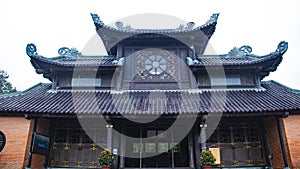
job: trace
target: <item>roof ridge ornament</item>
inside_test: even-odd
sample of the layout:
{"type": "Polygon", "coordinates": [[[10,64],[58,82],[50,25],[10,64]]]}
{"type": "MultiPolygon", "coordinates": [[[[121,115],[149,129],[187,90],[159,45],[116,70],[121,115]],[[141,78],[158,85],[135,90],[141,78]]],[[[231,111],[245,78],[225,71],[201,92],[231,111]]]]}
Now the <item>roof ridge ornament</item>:
{"type": "Polygon", "coordinates": [[[135,29],[130,26],[132,25],[129,25],[123,26],[123,23],[119,21],[118,20],[115,24],[115,26],[116,26],[118,30],[129,31],[135,29]]]}
{"type": "Polygon", "coordinates": [[[97,31],[104,26],[104,22],[100,20],[100,16],[99,18],[98,14],[96,14],[90,13],[92,18],[94,22],[94,24],[96,27],[96,29],[97,31]]]}
{"type": "Polygon", "coordinates": [[[185,28],[183,24],[180,24],[179,27],[176,28],[176,30],[192,30],[194,28],[195,24],[194,22],[189,22],[185,25],[187,25],[185,28]]]}
{"type": "Polygon", "coordinates": [[[38,56],[36,45],[32,44],[34,43],[30,43],[28,44],[27,44],[26,48],[26,52],[28,56],[32,57],[33,56],[38,56]]]}
{"type": "Polygon", "coordinates": [[[225,58],[240,58],[245,57],[252,52],[252,48],[250,46],[246,45],[243,46],[242,46],[239,48],[235,47],[228,52],[229,53],[225,55],[225,58]]]}
{"type": "Polygon", "coordinates": [[[77,57],[81,56],[81,54],[77,49],[73,47],[73,48],[62,47],[63,48],[61,48],[58,50],[58,54],[65,57],[77,57]]]}

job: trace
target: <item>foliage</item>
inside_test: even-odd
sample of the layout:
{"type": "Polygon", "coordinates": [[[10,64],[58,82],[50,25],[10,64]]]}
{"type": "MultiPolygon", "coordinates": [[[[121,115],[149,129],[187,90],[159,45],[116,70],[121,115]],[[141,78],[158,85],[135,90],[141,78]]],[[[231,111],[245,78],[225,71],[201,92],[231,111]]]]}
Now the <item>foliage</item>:
{"type": "Polygon", "coordinates": [[[216,160],[216,158],[215,158],[210,150],[205,150],[201,152],[200,157],[200,165],[203,166],[214,165],[214,164],[216,160]]]}
{"type": "Polygon", "coordinates": [[[12,88],[11,82],[10,84],[7,80],[9,76],[8,75],[6,72],[0,69],[0,86],[1,84],[0,89],[0,95],[3,94],[7,94],[11,93],[16,92],[16,90],[13,86],[12,88]]]}
{"type": "Polygon", "coordinates": [[[114,156],[109,150],[105,149],[100,153],[100,155],[98,159],[99,164],[103,166],[104,165],[108,166],[112,166],[114,162],[114,156]]]}

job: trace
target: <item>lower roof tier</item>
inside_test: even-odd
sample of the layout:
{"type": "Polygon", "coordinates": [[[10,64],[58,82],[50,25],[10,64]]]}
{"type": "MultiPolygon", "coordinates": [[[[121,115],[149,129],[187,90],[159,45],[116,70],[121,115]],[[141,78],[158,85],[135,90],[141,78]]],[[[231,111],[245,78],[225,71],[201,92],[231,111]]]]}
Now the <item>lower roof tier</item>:
{"type": "Polygon", "coordinates": [[[7,95],[0,96],[0,114],[11,113],[29,113],[44,115],[51,115],[98,114],[107,114],[122,115],[126,114],[139,115],[163,115],[194,114],[218,113],[222,112],[228,114],[263,113],[292,111],[300,109],[300,96],[299,92],[288,88],[273,81],[262,82],[262,88],[254,90],[244,89],[218,89],[196,90],[164,90],[142,91],[136,91],[86,90],[51,90],[51,84],[39,84],[25,91],[7,95]]]}

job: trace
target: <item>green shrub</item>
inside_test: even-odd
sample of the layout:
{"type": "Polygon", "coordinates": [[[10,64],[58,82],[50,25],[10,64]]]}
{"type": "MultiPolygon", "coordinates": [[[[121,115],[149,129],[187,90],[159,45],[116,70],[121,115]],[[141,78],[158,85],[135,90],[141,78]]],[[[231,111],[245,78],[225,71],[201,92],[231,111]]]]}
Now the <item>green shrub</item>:
{"type": "Polygon", "coordinates": [[[105,149],[100,153],[100,155],[98,159],[99,164],[102,166],[112,166],[114,162],[114,156],[109,150],[105,149]]]}
{"type": "Polygon", "coordinates": [[[201,166],[205,166],[214,165],[214,164],[216,160],[216,159],[213,155],[211,151],[207,150],[205,150],[201,152],[200,157],[200,164],[201,166]]]}

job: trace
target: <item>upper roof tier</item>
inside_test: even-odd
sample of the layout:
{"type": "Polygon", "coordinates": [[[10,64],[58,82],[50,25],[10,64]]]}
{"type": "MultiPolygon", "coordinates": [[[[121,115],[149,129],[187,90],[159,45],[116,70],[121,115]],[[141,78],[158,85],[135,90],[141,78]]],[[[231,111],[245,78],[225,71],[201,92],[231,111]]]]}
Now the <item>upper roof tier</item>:
{"type": "Polygon", "coordinates": [[[209,40],[213,34],[216,28],[217,21],[219,14],[213,14],[208,21],[204,24],[198,27],[194,27],[194,22],[189,22],[186,27],[184,25],[180,25],[178,28],[172,29],[135,29],[130,26],[123,26],[123,22],[116,22],[116,28],[108,25],[105,25],[103,21],[102,22],[97,14],[91,14],[93,20],[98,34],[102,40],[105,47],[109,55],[116,55],[116,50],[113,50],[115,46],[119,44],[122,40],[130,38],[131,39],[143,40],[147,39],[151,39],[159,37],[168,37],[176,39],[184,43],[185,44],[189,44],[189,47],[193,47],[197,55],[203,54],[209,40]]]}

